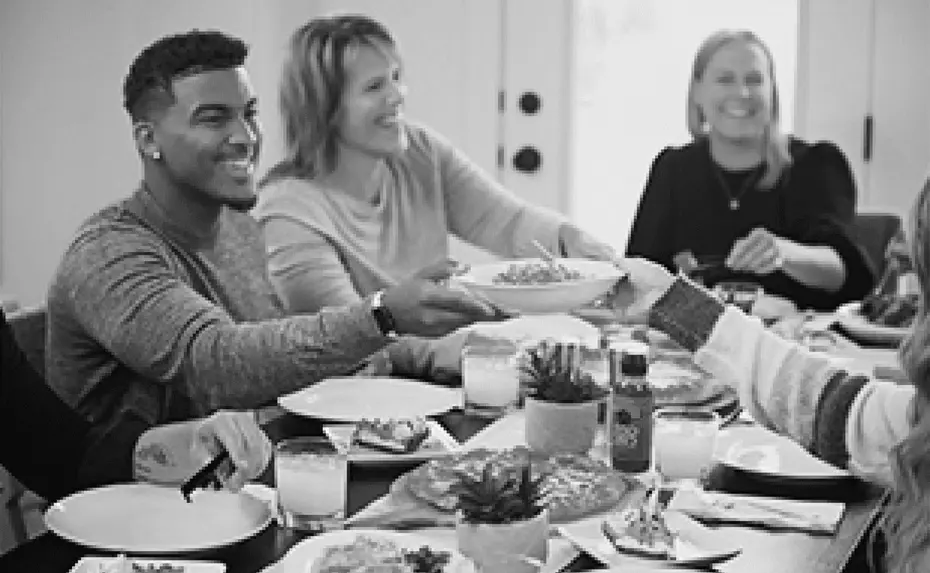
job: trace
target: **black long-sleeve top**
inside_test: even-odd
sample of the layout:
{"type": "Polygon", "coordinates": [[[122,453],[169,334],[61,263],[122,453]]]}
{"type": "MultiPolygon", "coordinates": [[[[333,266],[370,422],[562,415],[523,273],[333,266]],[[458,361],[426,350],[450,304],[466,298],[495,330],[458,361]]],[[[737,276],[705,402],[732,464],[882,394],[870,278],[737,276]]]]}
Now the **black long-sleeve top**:
{"type": "Polygon", "coordinates": [[[860,299],[868,293],[875,281],[874,272],[864,252],[852,237],[851,226],[856,209],[857,195],[854,178],[844,154],[832,143],[809,144],[793,138],[789,144],[793,162],[772,189],[763,190],[751,185],[759,176],[756,170],[725,171],[712,160],[707,139],[701,139],[681,147],[664,149],[654,160],[634,221],[626,255],[646,257],[674,271],[673,257],[688,249],[698,258],[726,258],[735,242],[756,227],[763,227],[781,237],[806,245],[828,246],[835,250],[845,266],[846,278],[840,289],[834,293],[804,285],[780,271],[754,278],[767,292],[790,299],[802,309],[831,310],[845,302],[860,299]],[[739,208],[734,211],[729,203],[738,195],[739,208]]]}

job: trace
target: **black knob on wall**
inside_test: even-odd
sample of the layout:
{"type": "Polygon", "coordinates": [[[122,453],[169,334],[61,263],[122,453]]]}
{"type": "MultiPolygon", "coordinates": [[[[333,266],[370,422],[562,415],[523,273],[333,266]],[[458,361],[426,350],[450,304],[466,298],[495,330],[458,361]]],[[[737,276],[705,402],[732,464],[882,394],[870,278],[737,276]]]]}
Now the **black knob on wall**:
{"type": "Polygon", "coordinates": [[[539,151],[535,147],[529,146],[524,146],[515,153],[512,160],[514,169],[526,173],[534,173],[540,169],[542,161],[542,157],[539,151]]]}
{"type": "Polygon", "coordinates": [[[534,92],[525,92],[520,96],[518,103],[520,110],[527,115],[532,115],[536,113],[540,110],[542,102],[538,94],[534,92]]]}

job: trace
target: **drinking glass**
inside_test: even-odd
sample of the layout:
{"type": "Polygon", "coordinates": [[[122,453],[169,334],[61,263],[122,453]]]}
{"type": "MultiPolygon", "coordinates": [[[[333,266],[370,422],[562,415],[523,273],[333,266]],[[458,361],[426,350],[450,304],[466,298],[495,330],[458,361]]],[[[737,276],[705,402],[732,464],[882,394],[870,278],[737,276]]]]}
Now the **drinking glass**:
{"type": "Polygon", "coordinates": [[[490,418],[496,418],[516,408],[519,400],[519,346],[508,340],[493,341],[490,340],[464,347],[462,351],[461,366],[463,385],[464,412],[468,415],[490,418]]]}
{"type": "Polygon", "coordinates": [[[678,487],[684,485],[696,485],[711,468],[720,422],[719,416],[712,411],[681,408],[665,408],[657,411],[654,416],[653,442],[655,467],[664,485],[678,487]]]}
{"type": "Polygon", "coordinates": [[[348,465],[347,451],[336,446],[325,437],[300,437],[283,440],[275,445],[275,476],[279,504],[285,527],[306,531],[320,532],[344,528],[347,495],[348,465]]]}

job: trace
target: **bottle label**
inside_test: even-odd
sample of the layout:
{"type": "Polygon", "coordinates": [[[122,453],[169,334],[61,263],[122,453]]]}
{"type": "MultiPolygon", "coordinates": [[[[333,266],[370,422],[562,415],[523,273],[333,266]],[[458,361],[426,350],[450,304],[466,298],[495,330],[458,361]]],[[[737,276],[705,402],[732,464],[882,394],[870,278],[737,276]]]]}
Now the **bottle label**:
{"type": "Polygon", "coordinates": [[[648,461],[651,456],[651,425],[652,401],[647,397],[634,397],[615,395],[613,402],[611,433],[611,459],[630,461],[648,461]]]}

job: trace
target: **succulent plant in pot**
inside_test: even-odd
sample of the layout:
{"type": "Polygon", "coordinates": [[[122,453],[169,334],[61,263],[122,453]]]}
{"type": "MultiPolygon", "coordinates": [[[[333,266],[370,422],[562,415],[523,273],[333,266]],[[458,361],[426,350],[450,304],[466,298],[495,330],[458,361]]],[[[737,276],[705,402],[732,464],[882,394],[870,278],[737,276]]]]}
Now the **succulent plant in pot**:
{"type": "Polygon", "coordinates": [[[556,348],[537,347],[528,351],[520,368],[522,384],[526,391],[525,412],[527,443],[532,450],[548,454],[563,453],[586,453],[593,445],[597,424],[599,404],[609,396],[609,390],[598,385],[592,376],[576,365],[566,363],[556,348]]]}
{"type": "Polygon", "coordinates": [[[483,573],[536,571],[535,563],[545,562],[547,558],[547,543],[549,527],[548,512],[544,503],[543,475],[533,480],[529,463],[519,469],[502,469],[488,463],[477,479],[461,473],[452,491],[458,496],[456,533],[460,552],[474,561],[483,573]]]}

